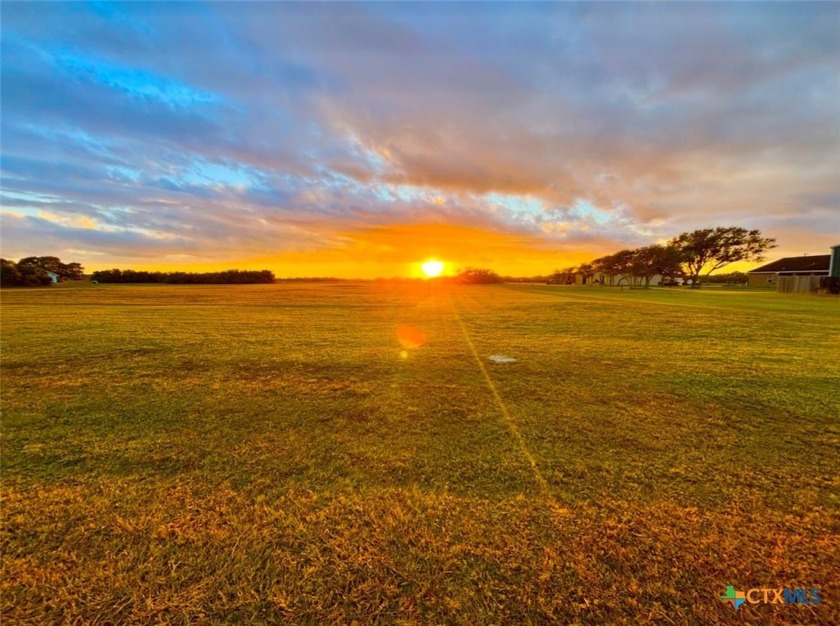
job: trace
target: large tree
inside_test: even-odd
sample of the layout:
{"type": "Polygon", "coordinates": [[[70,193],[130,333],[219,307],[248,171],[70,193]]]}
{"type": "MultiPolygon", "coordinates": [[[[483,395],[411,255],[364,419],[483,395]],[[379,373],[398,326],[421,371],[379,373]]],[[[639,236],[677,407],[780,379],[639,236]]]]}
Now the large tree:
{"type": "Polygon", "coordinates": [[[2,267],[2,275],[0,275],[0,282],[4,287],[21,286],[47,286],[52,284],[52,280],[46,270],[35,264],[15,264],[15,262],[10,260],[2,259],[0,263],[2,267]]]}
{"type": "Polygon", "coordinates": [[[20,279],[18,285],[27,287],[48,286],[52,285],[52,280],[47,271],[47,270],[35,265],[22,265],[18,264],[17,269],[20,275],[20,279]]]}
{"type": "Polygon", "coordinates": [[[14,261],[4,259],[0,259],[0,285],[5,286],[17,286],[21,284],[21,275],[14,261]]]}
{"type": "Polygon", "coordinates": [[[561,270],[555,270],[547,279],[548,284],[569,285],[574,285],[576,269],[573,267],[568,267],[561,270]]]}
{"type": "Polygon", "coordinates": [[[763,253],[769,249],[775,247],[775,239],[762,237],[760,230],[749,230],[739,227],[717,227],[712,229],[703,229],[681,234],[670,241],[670,245],[679,251],[686,274],[692,281],[692,288],[699,288],[701,274],[709,275],[716,270],[736,261],[764,261],[763,253]]]}
{"type": "Polygon", "coordinates": [[[672,246],[652,245],[634,250],[630,267],[631,275],[644,282],[645,286],[649,285],[652,278],[659,274],[664,278],[671,278],[681,274],[682,255],[679,250],[672,246]]]}
{"type": "Polygon", "coordinates": [[[630,250],[622,250],[613,254],[596,259],[592,262],[592,266],[596,272],[601,273],[609,278],[609,284],[613,284],[616,278],[628,276],[632,274],[631,267],[634,255],[634,251],[630,250]]]}
{"type": "Polygon", "coordinates": [[[83,276],[83,266],[76,262],[65,264],[57,257],[48,256],[36,257],[23,257],[17,264],[18,268],[31,267],[38,268],[55,273],[64,279],[73,280],[80,280],[83,276]]]}
{"type": "Polygon", "coordinates": [[[596,271],[593,263],[583,263],[577,267],[577,273],[582,275],[587,281],[592,278],[596,271]]]}

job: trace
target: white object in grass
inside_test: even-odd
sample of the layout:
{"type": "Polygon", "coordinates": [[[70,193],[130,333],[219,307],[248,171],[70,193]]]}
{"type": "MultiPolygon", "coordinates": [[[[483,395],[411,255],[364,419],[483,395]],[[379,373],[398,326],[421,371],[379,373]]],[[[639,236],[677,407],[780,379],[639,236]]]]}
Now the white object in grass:
{"type": "Polygon", "coordinates": [[[492,355],[488,358],[492,361],[496,363],[507,363],[514,362],[517,360],[512,357],[500,355],[492,355]]]}

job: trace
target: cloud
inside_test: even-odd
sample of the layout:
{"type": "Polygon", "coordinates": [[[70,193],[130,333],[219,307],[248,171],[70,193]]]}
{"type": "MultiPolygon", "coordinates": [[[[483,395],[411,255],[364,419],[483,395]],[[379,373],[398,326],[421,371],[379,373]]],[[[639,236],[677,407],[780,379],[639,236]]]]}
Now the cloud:
{"type": "Polygon", "coordinates": [[[464,264],[487,263],[504,272],[536,273],[623,247],[654,242],[689,228],[734,224],[759,228],[779,239],[782,253],[821,252],[838,228],[838,66],[840,50],[836,32],[840,9],[835,3],[757,4],[677,3],[443,4],[433,5],[358,3],[337,5],[268,3],[37,5],[18,3],[4,7],[0,113],[4,255],[19,256],[63,250],[88,251],[88,263],[229,264],[276,260],[293,273],[315,268],[332,274],[386,275],[417,257],[434,253],[464,264]]]}

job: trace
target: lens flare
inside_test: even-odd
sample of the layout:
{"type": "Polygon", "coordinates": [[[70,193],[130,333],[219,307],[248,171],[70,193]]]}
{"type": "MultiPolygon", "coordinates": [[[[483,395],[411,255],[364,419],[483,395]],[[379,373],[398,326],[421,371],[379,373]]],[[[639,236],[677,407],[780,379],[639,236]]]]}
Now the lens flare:
{"type": "Polygon", "coordinates": [[[422,331],[411,326],[404,325],[396,326],[396,334],[401,347],[406,350],[419,348],[425,344],[427,339],[426,334],[422,331]]]}
{"type": "Polygon", "coordinates": [[[431,259],[421,263],[421,269],[424,275],[428,278],[432,278],[440,276],[444,268],[444,263],[438,260],[431,259]]]}

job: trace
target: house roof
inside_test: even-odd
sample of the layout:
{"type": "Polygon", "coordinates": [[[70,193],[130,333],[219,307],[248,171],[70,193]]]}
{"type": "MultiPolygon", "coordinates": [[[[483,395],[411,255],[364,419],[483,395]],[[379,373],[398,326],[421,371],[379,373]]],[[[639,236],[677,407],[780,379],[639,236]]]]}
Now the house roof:
{"type": "Polygon", "coordinates": [[[790,257],[780,259],[750,271],[747,273],[769,273],[790,272],[829,271],[830,255],[814,255],[812,256],[790,257]]]}

